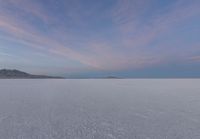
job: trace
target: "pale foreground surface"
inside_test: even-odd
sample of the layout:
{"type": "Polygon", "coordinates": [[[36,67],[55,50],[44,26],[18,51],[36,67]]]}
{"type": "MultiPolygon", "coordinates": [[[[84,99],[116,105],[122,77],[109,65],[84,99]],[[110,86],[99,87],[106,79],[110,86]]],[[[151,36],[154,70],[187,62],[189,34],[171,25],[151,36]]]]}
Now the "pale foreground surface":
{"type": "Polygon", "coordinates": [[[0,80],[0,139],[200,139],[200,80],[190,79],[149,79],[133,80],[129,79],[115,80],[94,80],[89,80],[0,80]]]}

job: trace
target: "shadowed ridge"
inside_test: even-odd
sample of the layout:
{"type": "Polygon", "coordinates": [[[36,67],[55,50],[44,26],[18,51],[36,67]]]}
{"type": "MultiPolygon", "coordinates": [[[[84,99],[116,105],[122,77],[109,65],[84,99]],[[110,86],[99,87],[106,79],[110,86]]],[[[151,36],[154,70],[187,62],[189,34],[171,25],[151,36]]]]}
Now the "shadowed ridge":
{"type": "Polygon", "coordinates": [[[0,70],[0,78],[3,79],[13,79],[11,78],[16,79],[20,78],[19,79],[21,78],[24,79],[43,79],[47,78],[58,79],[62,79],[63,77],[48,76],[44,75],[34,75],[21,71],[14,69],[10,70],[12,69],[4,69],[0,70]]]}

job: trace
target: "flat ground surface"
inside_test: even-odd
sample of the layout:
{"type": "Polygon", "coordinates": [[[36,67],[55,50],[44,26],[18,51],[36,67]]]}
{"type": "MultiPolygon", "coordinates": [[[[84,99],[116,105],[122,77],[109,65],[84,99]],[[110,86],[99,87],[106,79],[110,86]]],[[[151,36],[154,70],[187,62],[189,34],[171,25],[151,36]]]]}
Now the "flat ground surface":
{"type": "Polygon", "coordinates": [[[111,79],[104,80],[98,79],[96,80],[91,79],[87,80],[0,80],[0,139],[200,139],[200,80],[196,79],[139,79],[134,80],[130,79],[113,80],[111,79]]]}

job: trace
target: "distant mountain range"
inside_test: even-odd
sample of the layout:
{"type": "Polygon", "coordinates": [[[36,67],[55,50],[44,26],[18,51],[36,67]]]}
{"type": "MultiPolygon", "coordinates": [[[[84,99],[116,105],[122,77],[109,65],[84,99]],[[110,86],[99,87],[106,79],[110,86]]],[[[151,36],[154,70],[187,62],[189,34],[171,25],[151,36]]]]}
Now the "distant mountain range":
{"type": "Polygon", "coordinates": [[[0,79],[51,79],[49,78],[56,79],[62,79],[62,77],[47,76],[45,75],[35,75],[24,72],[14,69],[14,70],[7,69],[3,69],[1,70],[0,71],[0,79]]]}
{"type": "Polygon", "coordinates": [[[104,78],[109,79],[122,79],[116,76],[108,76],[104,78]]]}

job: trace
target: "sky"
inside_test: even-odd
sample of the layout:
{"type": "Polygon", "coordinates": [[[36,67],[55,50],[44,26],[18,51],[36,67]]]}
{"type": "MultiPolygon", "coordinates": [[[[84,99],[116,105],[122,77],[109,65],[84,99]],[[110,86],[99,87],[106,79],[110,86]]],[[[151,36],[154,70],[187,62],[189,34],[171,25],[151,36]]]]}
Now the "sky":
{"type": "Polygon", "coordinates": [[[107,76],[130,77],[200,77],[200,0],[0,0],[0,68],[16,69],[36,74],[41,74],[71,77],[100,77],[107,76]]]}

